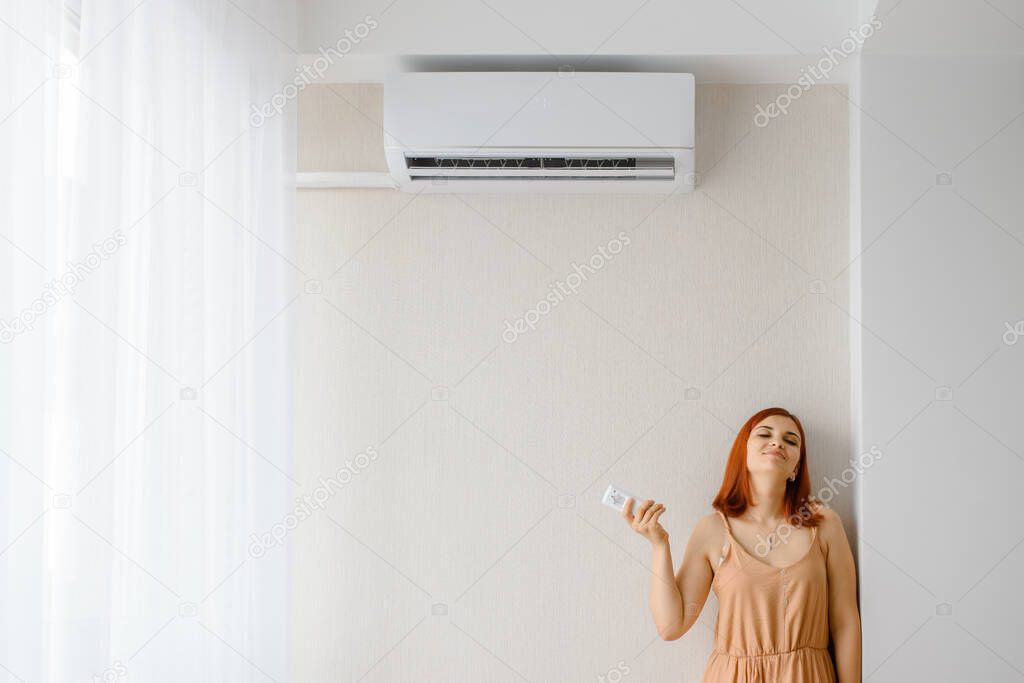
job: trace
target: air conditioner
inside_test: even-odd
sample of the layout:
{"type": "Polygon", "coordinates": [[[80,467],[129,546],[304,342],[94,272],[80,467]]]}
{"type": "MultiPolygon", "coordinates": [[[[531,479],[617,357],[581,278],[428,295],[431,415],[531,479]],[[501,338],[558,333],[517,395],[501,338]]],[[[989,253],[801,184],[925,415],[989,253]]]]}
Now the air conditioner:
{"type": "Polygon", "coordinates": [[[662,73],[586,73],[560,72],[432,72],[395,74],[385,78],[383,95],[385,152],[390,175],[401,190],[415,192],[579,192],[666,193],[691,190],[694,186],[695,82],[692,74],[662,73]]]}

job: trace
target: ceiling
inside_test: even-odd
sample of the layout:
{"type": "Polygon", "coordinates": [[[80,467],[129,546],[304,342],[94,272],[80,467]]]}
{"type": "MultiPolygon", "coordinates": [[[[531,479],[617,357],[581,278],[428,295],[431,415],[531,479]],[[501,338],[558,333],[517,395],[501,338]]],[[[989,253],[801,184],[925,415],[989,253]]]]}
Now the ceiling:
{"type": "MultiPolygon", "coordinates": [[[[519,0],[514,3],[491,0],[437,0],[429,3],[410,0],[300,0],[299,63],[310,64],[321,54],[334,54],[321,82],[379,82],[387,72],[418,70],[555,70],[569,66],[581,70],[693,72],[700,83],[793,83],[830,50],[834,55],[848,37],[876,16],[880,27],[863,45],[864,54],[974,55],[1024,54],[1024,5],[1018,0],[743,0],[561,0],[519,0]]],[[[854,59],[842,58],[829,76],[830,82],[849,82],[854,59]]]]}
{"type": "MultiPolygon", "coordinates": [[[[305,0],[301,3],[300,48],[309,63],[322,47],[350,46],[343,59],[335,59],[326,77],[327,81],[376,81],[389,70],[483,69],[490,70],[552,70],[567,64],[579,70],[652,70],[693,72],[701,82],[791,82],[800,75],[800,69],[821,59],[825,48],[838,46],[860,22],[861,5],[874,5],[872,0],[791,0],[759,5],[752,0],[711,2],[692,0],[566,0],[557,3],[526,0],[510,3],[493,0],[447,0],[425,3],[408,0],[305,0]],[[348,44],[343,38],[361,24],[377,24],[367,35],[348,44]]],[[[847,65],[840,65],[832,79],[846,81],[847,65]]]]}

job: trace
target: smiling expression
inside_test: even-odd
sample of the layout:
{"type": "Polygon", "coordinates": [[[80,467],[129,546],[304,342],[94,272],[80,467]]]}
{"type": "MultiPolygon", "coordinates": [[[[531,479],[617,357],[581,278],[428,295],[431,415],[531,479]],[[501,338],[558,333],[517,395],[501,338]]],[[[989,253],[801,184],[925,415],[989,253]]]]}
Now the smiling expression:
{"type": "Polygon", "coordinates": [[[776,471],[788,478],[796,469],[799,462],[800,450],[800,437],[798,429],[794,421],[782,415],[772,415],[763,419],[750,433],[747,446],[747,468],[752,471],[776,471]]]}

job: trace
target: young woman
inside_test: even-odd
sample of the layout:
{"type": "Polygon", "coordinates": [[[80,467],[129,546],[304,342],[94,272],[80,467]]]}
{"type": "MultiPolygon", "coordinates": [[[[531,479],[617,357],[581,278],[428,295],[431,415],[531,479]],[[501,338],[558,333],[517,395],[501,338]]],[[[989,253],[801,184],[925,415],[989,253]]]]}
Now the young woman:
{"type": "Polygon", "coordinates": [[[722,487],[712,504],[716,511],[699,520],[690,536],[679,570],[674,575],[668,534],[658,521],[666,506],[651,500],[643,501],[633,515],[633,500],[628,498],[623,516],[633,529],[652,543],[654,569],[650,605],[658,632],[665,641],[679,639],[696,623],[710,590],[714,589],[719,605],[713,646],[701,683],[835,683],[861,683],[861,631],[856,595],[856,573],[851,550],[839,515],[811,497],[804,433],[798,418],[778,407],[761,410],[747,421],[737,435],[726,466],[722,487]],[[829,650],[830,635],[834,647],[835,665],[829,650]]]}

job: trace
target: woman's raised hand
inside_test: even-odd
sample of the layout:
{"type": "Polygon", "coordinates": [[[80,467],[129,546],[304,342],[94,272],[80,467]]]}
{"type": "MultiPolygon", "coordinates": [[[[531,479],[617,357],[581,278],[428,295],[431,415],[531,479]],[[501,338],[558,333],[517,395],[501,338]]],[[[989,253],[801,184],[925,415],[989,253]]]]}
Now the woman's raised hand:
{"type": "Polygon", "coordinates": [[[650,499],[642,502],[634,515],[633,511],[634,499],[629,497],[625,504],[622,515],[632,529],[649,540],[653,545],[668,542],[669,533],[660,525],[659,517],[666,510],[665,506],[650,499]]]}

